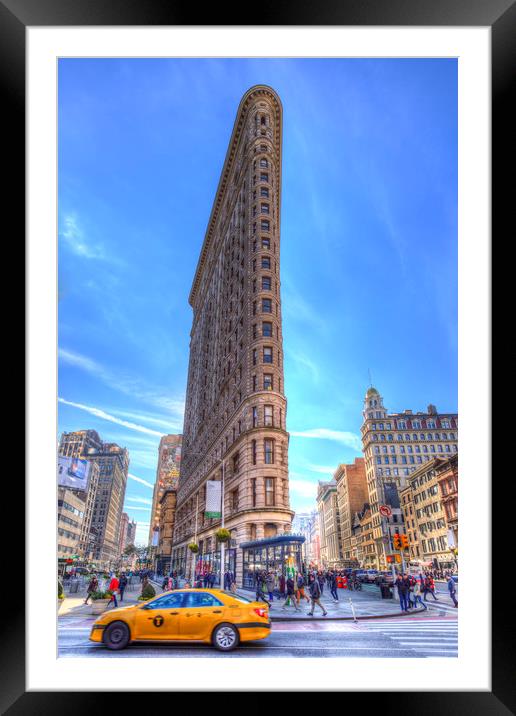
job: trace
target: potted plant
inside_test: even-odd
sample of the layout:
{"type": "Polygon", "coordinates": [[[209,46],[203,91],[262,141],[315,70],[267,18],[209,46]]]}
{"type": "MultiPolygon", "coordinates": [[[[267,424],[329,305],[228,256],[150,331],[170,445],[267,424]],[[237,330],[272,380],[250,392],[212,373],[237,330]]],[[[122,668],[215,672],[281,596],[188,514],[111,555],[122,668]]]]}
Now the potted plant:
{"type": "Polygon", "coordinates": [[[230,531],[225,528],[219,528],[216,533],[216,537],[219,542],[227,542],[231,539],[231,535],[230,531]]]}
{"type": "Polygon", "coordinates": [[[63,586],[60,580],[58,580],[58,584],[57,603],[57,610],[59,613],[59,610],[64,601],[65,598],[63,586]]]}
{"type": "Polygon", "coordinates": [[[91,593],[91,598],[92,602],[91,607],[91,614],[99,614],[103,613],[106,609],[111,600],[112,592],[109,590],[103,591],[99,590],[91,593]]]}
{"type": "Polygon", "coordinates": [[[156,595],[156,593],[154,587],[148,582],[143,586],[142,591],[142,593],[138,599],[141,601],[146,601],[150,599],[156,595]]]}
{"type": "Polygon", "coordinates": [[[188,544],[188,549],[193,553],[198,553],[199,549],[198,544],[194,542],[188,544]]]}

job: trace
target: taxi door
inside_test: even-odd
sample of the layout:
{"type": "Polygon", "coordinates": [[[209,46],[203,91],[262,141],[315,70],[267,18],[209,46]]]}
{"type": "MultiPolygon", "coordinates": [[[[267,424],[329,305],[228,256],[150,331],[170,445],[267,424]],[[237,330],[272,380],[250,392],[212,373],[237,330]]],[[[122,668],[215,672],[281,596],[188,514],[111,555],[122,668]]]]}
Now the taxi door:
{"type": "Polygon", "coordinates": [[[205,639],[209,637],[215,624],[223,619],[225,609],[225,605],[218,599],[211,594],[203,592],[191,592],[186,594],[186,600],[180,616],[180,638],[196,640],[205,639]]]}
{"type": "Polygon", "coordinates": [[[183,593],[173,593],[158,598],[136,610],[135,618],[132,631],[132,639],[162,640],[179,638],[180,620],[184,595],[183,593]]]}

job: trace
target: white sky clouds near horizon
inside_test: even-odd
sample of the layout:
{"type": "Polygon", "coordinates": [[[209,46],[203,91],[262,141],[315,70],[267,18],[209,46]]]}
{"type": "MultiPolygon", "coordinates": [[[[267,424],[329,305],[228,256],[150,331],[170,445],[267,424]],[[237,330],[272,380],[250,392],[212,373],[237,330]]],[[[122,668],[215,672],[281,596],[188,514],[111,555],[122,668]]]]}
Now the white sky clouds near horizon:
{"type": "MultiPolygon", "coordinates": [[[[165,59],[66,59],[59,62],[59,432],[89,428],[129,449],[130,471],[124,510],[138,521],[155,482],[160,435],[182,432],[192,314],[188,296],[238,104],[243,93],[253,84],[269,84],[278,91],[284,107],[281,250],[284,360],[292,508],[305,511],[314,498],[318,480],[330,479],[337,466],[361,455],[360,429],[362,404],[370,373],[389,410],[425,410],[430,402],[445,412],[457,410],[457,140],[457,62],[445,59],[183,60],[165,59]],[[410,350],[392,350],[400,331],[410,331],[410,350]]],[[[142,536],[149,525],[137,523],[142,536]]]]}

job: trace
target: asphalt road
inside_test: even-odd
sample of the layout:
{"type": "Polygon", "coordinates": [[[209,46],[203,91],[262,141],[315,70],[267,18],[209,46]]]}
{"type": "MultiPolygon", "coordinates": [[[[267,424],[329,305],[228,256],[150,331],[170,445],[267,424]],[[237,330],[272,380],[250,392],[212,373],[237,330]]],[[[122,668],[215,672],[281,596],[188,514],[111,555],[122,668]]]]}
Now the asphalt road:
{"type": "Polygon", "coordinates": [[[243,644],[231,653],[220,653],[208,645],[191,643],[161,644],[134,644],[121,651],[110,651],[100,644],[90,642],[88,638],[92,619],[70,617],[59,621],[58,641],[59,645],[58,657],[135,658],[149,657],[160,658],[170,658],[209,657],[213,658],[280,657],[350,657],[427,658],[431,657],[452,658],[458,655],[457,610],[443,609],[436,604],[428,609],[423,615],[358,622],[273,622],[271,634],[267,639],[243,644]]]}

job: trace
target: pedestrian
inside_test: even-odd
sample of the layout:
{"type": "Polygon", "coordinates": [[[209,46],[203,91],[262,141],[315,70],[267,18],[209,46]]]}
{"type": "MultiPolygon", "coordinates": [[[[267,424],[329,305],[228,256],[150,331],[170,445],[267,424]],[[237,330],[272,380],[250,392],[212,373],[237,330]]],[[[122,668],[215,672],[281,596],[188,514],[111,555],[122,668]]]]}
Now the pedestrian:
{"type": "Polygon", "coordinates": [[[449,593],[449,594],[451,598],[454,603],[454,607],[458,609],[458,601],[456,597],[456,587],[455,582],[450,574],[447,584],[449,593]]]}
{"type": "Polygon", "coordinates": [[[301,598],[306,599],[307,602],[310,603],[310,599],[305,593],[304,588],[305,590],[305,577],[300,573],[298,573],[297,582],[297,591],[296,593],[297,603],[299,606],[301,598]]]}
{"type": "Polygon", "coordinates": [[[321,597],[323,595],[324,591],[324,577],[323,572],[319,572],[317,579],[319,585],[321,597]]]}
{"type": "Polygon", "coordinates": [[[167,589],[168,585],[168,578],[165,576],[162,583],[162,590],[164,591],[167,589]]]}
{"type": "Polygon", "coordinates": [[[122,573],[120,577],[119,584],[120,600],[122,603],[124,594],[128,581],[127,577],[126,577],[125,573],[122,573]]]}
{"type": "Polygon", "coordinates": [[[335,573],[334,572],[330,572],[329,586],[331,594],[335,603],[338,603],[339,599],[338,600],[337,583],[337,578],[335,573]]]}
{"type": "Polygon", "coordinates": [[[281,595],[284,595],[285,593],[285,578],[283,574],[280,574],[279,579],[279,591],[281,595]]]}
{"type": "Polygon", "coordinates": [[[400,604],[400,608],[402,612],[408,612],[408,594],[409,584],[404,575],[399,574],[397,578],[395,584],[397,588],[400,604]]]}
{"type": "Polygon", "coordinates": [[[319,581],[316,576],[310,578],[309,588],[312,605],[311,606],[311,610],[307,613],[311,616],[315,615],[314,614],[314,609],[317,604],[323,612],[323,616],[327,616],[327,612],[323,606],[320,601],[322,594],[319,581]]]}
{"type": "Polygon", "coordinates": [[[282,609],[286,610],[286,605],[292,603],[294,606],[296,611],[300,611],[295,596],[295,584],[293,579],[290,575],[286,581],[286,598],[282,606],[282,609]]]}
{"type": "Polygon", "coordinates": [[[424,583],[424,594],[423,598],[426,602],[426,597],[429,592],[432,595],[435,601],[439,601],[435,594],[435,587],[433,578],[429,575],[426,575],[424,583]]]}
{"type": "Polygon", "coordinates": [[[266,577],[266,585],[268,593],[269,599],[272,603],[274,597],[273,594],[275,581],[274,576],[272,572],[269,572],[266,577]]]}
{"type": "Polygon", "coordinates": [[[265,579],[262,573],[258,573],[256,581],[256,601],[261,602],[265,602],[270,608],[270,602],[266,598],[264,593],[265,587],[265,579]]]}
{"type": "Polygon", "coordinates": [[[87,590],[87,595],[84,604],[87,604],[93,592],[99,591],[98,590],[98,580],[96,576],[97,575],[93,575],[88,585],[87,590]]]}
{"type": "Polygon", "coordinates": [[[119,581],[115,574],[112,572],[108,588],[110,592],[111,590],[112,596],[110,601],[114,601],[115,609],[118,605],[116,595],[119,588],[119,581]]]}
{"type": "Polygon", "coordinates": [[[428,608],[421,598],[421,584],[416,580],[413,586],[414,608],[416,608],[418,603],[427,611],[428,608]]]}

